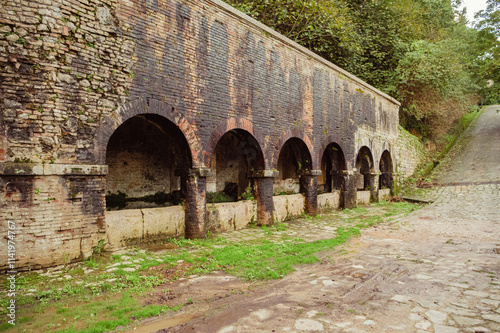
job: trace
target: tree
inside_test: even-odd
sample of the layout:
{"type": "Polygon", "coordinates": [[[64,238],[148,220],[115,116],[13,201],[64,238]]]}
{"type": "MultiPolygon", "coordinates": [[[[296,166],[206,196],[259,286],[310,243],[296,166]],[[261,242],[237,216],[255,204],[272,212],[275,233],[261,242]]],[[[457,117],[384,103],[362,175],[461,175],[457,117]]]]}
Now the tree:
{"type": "Polygon", "coordinates": [[[359,47],[359,40],[354,28],[354,24],[349,14],[344,0],[306,0],[302,1],[288,0],[224,0],[243,12],[325,58],[336,63],[356,52],[359,47]]]}
{"type": "Polygon", "coordinates": [[[500,104],[500,0],[487,0],[487,10],[481,11],[474,16],[478,20],[477,29],[479,30],[477,42],[481,51],[477,61],[478,67],[478,82],[482,88],[481,91],[483,104],[500,104]]]}
{"type": "Polygon", "coordinates": [[[470,103],[467,99],[474,91],[472,76],[476,71],[482,73],[483,81],[492,77],[498,78],[498,46],[492,46],[498,23],[497,11],[499,0],[489,0],[489,6],[484,18],[485,22],[480,34],[475,30],[467,27],[463,12],[456,10],[462,0],[245,0],[225,0],[232,5],[316,53],[335,63],[374,86],[402,101],[401,123],[408,129],[416,128],[423,134],[430,137],[443,131],[433,129],[438,127],[446,129],[469,108],[470,103]]]}
{"type": "Polygon", "coordinates": [[[457,110],[455,117],[461,116],[462,111],[459,105],[466,105],[465,97],[473,87],[471,76],[467,66],[463,49],[468,44],[452,39],[446,39],[435,43],[423,40],[413,42],[396,68],[397,89],[396,94],[403,106],[401,121],[406,128],[417,128],[425,136],[431,136],[437,134],[444,134],[435,127],[442,127],[445,132],[448,128],[446,118],[453,114],[444,104],[451,106],[457,110]],[[445,123],[440,125],[434,124],[435,120],[439,123],[445,123]]]}

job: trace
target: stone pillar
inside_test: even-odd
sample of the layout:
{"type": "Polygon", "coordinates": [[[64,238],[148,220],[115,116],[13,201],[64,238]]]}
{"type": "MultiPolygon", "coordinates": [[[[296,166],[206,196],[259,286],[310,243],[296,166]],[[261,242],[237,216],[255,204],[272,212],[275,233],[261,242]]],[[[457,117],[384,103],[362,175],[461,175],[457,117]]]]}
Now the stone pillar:
{"type": "Polygon", "coordinates": [[[199,169],[193,169],[181,176],[183,191],[185,194],[185,237],[190,239],[199,238],[204,238],[206,235],[205,223],[206,225],[206,177],[211,175],[211,169],[199,169]]]}
{"type": "Polygon", "coordinates": [[[379,180],[380,172],[373,171],[367,175],[369,179],[370,193],[370,201],[373,202],[378,202],[379,200],[379,194],[378,196],[379,190],[379,180]]]}
{"type": "Polygon", "coordinates": [[[350,170],[346,170],[343,172],[344,182],[344,189],[342,199],[342,208],[347,209],[354,209],[357,205],[357,191],[356,176],[354,171],[350,170]]]}
{"type": "Polygon", "coordinates": [[[278,171],[268,170],[262,170],[248,175],[249,178],[255,179],[255,184],[254,195],[257,202],[257,221],[259,225],[272,225],[274,222],[274,213],[273,190],[273,183],[274,177],[278,177],[278,171]]]}
{"type": "Polygon", "coordinates": [[[305,212],[314,217],[317,213],[317,203],[318,181],[317,176],[321,174],[322,170],[312,170],[307,174],[302,174],[300,177],[301,187],[304,191],[305,201],[305,212]]]}

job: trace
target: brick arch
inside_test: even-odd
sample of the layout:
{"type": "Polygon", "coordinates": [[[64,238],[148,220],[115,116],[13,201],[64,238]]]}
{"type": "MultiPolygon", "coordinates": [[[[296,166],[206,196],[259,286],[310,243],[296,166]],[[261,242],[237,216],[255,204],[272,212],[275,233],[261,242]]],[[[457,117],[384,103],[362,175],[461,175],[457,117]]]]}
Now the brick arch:
{"type": "Polygon", "coordinates": [[[288,140],[293,138],[297,138],[304,142],[308,149],[308,151],[311,157],[311,166],[313,170],[317,169],[320,163],[318,161],[317,156],[314,152],[314,147],[311,142],[307,135],[298,129],[292,129],[294,130],[289,130],[284,133],[280,138],[275,146],[275,149],[272,156],[272,161],[270,161],[270,164],[273,169],[277,169],[278,159],[279,159],[279,155],[283,147],[288,140]]]}
{"type": "Polygon", "coordinates": [[[363,136],[357,140],[357,144],[355,148],[356,150],[355,154],[364,146],[368,147],[371,150],[369,151],[373,151],[373,142],[370,138],[366,136],[363,136]]]}
{"type": "Polygon", "coordinates": [[[366,145],[362,145],[358,150],[356,154],[355,165],[355,166],[358,170],[356,171],[360,172],[360,170],[357,166],[358,162],[358,160],[361,164],[362,162],[360,158],[360,153],[364,152],[368,154],[369,159],[369,163],[371,163],[371,166],[369,166],[370,172],[374,170],[378,167],[376,164],[377,161],[375,161],[372,148],[366,145]]]}
{"type": "Polygon", "coordinates": [[[376,169],[379,169],[385,152],[387,152],[389,156],[390,160],[391,172],[395,172],[394,167],[395,169],[395,162],[393,158],[393,155],[391,151],[387,149],[384,149],[380,155],[380,157],[377,164],[378,168],[376,169]]]}
{"type": "MultiPolygon", "coordinates": [[[[240,129],[245,131],[252,135],[259,145],[259,147],[264,157],[265,146],[265,142],[264,135],[258,130],[254,126],[251,121],[247,119],[238,117],[234,117],[220,122],[217,126],[212,132],[203,150],[203,162],[206,167],[211,168],[211,160],[218,142],[228,131],[235,129],[240,129]]],[[[264,164],[266,169],[270,168],[269,167],[268,161],[264,158],[264,164]]]]}
{"type": "Polygon", "coordinates": [[[378,160],[376,161],[377,165],[379,164],[385,151],[389,151],[388,152],[390,156],[393,167],[393,169],[395,165],[395,161],[393,152],[392,147],[390,143],[386,141],[385,140],[381,146],[380,145],[381,149],[377,153],[378,160]]]}
{"type": "Polygon", "coordinates": [[[363,135],[357,140],[356,141],[355,148],[353,156],[352,165],[353,168],[356,168],[356,162],[358,155],[360,151],[363,147],[367,147],[369,150],[372,157],[372,161],[374,164],[379,161],[374,160],[377,156],[375,155],[374,146],[373,140],[368,137],[363,135]]]}
{"type": "Polygon", "coordinates": [[[323,155],[325,151],[328,146],[329,145],[333,143],[338,145],[341,148],[346,164],[347,169],[349,166],[347,158],[347,151],[345,146],[340,139],[340,137],[333,135],[329,135],[323,142],[321,146],[317,156],[319,162],[320,161],[321,162],[323,155]]]}
{"type": "Polygon", "coordinates": [[[381,151],[388,150],[390,153],[392,149],[390,148],[392,148],[390,143],[386,141],[384,141],[381,147],[382,147],[381,151]]]}
{"type": "Polygon", "coordinates": [[[137,115],[146,114],[154,114],[162,116],[170,121],[177,126],[184,135],[190,149],[193,167],[200,167],[199,158],[200,145],[194,130],[188,121],[181,113],[171,106],[161,101],[155,100],[145,100],[141,99],[129,103],[118,108],[118,110],[105,117],[101,122],[94,140],[94,147],[95,151],[94,156],[95,161],[101,164],[105,164],[106,156],[106,151],[108,143],[115,130],[126,121],[137,115]]]}

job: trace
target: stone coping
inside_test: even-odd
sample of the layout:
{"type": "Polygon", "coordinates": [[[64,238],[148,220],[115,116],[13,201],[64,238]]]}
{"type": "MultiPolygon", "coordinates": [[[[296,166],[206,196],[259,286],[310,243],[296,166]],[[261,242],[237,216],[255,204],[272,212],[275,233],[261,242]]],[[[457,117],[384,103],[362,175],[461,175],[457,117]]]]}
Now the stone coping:
{"type": "Polygon", "coordinates": [[[39,176],[62,175],[91,175],[96,176],[108,174],[108,165],[89,165],[67,164],[49,164],[27,163],[21,163],[5,162],[0,164],[0,175],[11,176],[39,176]]]}

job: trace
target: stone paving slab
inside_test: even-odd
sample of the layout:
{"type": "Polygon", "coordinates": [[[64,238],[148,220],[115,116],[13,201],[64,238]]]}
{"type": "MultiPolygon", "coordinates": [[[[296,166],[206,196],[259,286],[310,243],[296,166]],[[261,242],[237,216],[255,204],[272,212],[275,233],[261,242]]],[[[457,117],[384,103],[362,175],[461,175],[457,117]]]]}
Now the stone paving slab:
{"type": "MultiPolygon", "coordinates": [[[[500,154],[494,155],[498,148],[498,139],[490,151],[481,144],[475,148],[484,149],[478,154],[473,146],[466,148],[478,156],[485,156],[486,165],[481,165],[481,160],[466,159],[475,165],[472,172],[461,167],[458,159],[450,164],[455,177],[447,177],[443,184],[458,183],[431,189],[435,192],[434,203],[395,221],[364,230],[361,237],[351,241],[345,256],[333,256],[325,252],[322,263],[298,267],[297,271],[260,289],[256,294],[248,293],[243,303],[231,304],[231,309],[210,317],[196,320],[172,331],[191,332],[409,332],[453,333],[458,332],[500,332],[500,185],[496,182],[500,173],[500,154]],[[247,314],[234,315],[235,309],[245,309],[247,314]],[[479,170],[485,170],[483,178],[479,170]]],[[[288,228],[307,240],[322,236],[329,227],[335,228],[345,225],[348,219],[336,218],[311,224],[306,220],[288,224],[288,228]]],[[[490,124],[497,120],[493,136],[500,134],[500,118],[487,109],[487,121],[476,121],[481,126],[490,126],[486,134],[492,133],[490,124]]],[[[486,140],[469,140],[476,144],[486,140]]],[[[474,135],[481,135],[481,130],[475,130],[474,135]]]]}
{"type": "MultiPolygon", "coordinates": [[[[232,304],[233,307],[244,308],[247,313],[222,326],[217,326],[228,313],[223,311],[216,316],[179,327],[173,331],[193,332],[253,332],[500,332],[500,259],[495,249],[500,248],[500,213],[500,187],[495,184],[488,185],[443,187],[439,198],[432,204],[394,222],[363,230],[362,237],[352,241],[345,257],[332,258],[330,253],[324,253],[320,264],[300,266],[295,273],[271,283],[256,295],[248,294],[244,304],[232,304]]],[[[306,241],[330,237],[336,228],[349,222],[344,213],[334,214],[315,219],[304,219],[287,222],[287,231],[273,233],[274,241],[282,241],[298,235],[306,241]]],[[[228,240],[235,241],[242,235],[263,235],[264,230],[256,228],[227,234],[228,240]]]]}

